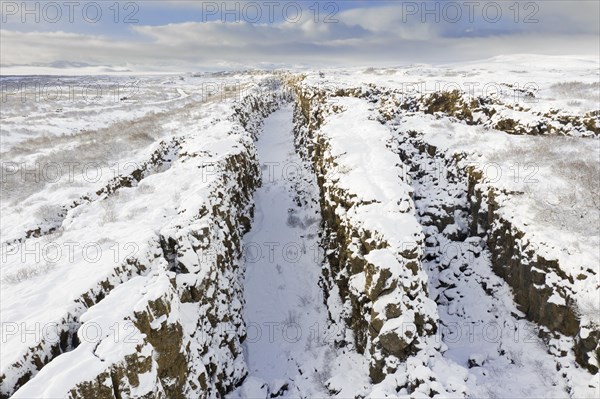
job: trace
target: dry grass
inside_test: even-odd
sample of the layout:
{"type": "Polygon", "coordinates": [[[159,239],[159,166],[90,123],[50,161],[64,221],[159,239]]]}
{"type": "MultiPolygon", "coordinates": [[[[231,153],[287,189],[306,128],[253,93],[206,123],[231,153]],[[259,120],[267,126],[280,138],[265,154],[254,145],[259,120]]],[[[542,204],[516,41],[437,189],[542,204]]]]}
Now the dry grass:
{"type": "Polygon", "coordinates": [[[540,167],[540,173],[531,174],[536,170],[532,167],[520,173],[521,180],[529,178],[523,182],[523,191],[531,198],[537,220],[586,236],[598,236],[600,223],[600,165],[593,150],[598,144],[592,139],[584,139],[565,137],[528,137],[524,145],[511,144],[508,148],[498,152],[493,157],[492,161],[540,167]]]}
{"type": "Polygon", "coordinates": [[[571,81],[567,82],[563,82],[554,84],[549,88],[559,96],[563,98],[580,99],[596,101],[600,101],[600,82],[589,83],[585,83],[577,81],[571,81]]]}
{"type": "Polygon", "coordinates": [[[2,282],[10,285],[14,285],[33,278],[39,276],[44,275],[50,272],[55,269],[56,265],[51,263],[47,263],[43,264],[24,266],[15,272],[11,273],[7,273],[2,276],[2,282]]]}

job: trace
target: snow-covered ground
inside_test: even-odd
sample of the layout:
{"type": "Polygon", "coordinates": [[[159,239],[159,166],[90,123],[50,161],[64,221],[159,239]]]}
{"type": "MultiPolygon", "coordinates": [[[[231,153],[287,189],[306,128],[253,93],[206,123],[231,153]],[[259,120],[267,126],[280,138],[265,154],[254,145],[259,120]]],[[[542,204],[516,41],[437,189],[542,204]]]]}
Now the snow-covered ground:
{"type": "Polygon", "coordinates": [[[0,133],[2,163],[0,236],[2,245],[0,318],[2,323],[0,397],[181,397],[271,398],[276,397],[514,397],[591,398],[600,396],[598,345],[600,338],[600,187],[600,93],[598,60],[592,58],[512,56],[454,65],[411,65],[394,68],[330,69],[281,73],[253,72],[170,76],[2,77],[2,83],[27,90],[9,94],[2,106],[0,133]],[[68,88],[57,101],[50,92],[58,87],[68,88]],[[102,95],[90,99],[92,88],[102,87],[102,95]]]}
{"type": "MultiPolygon", "coordinates": [[[[131,161],[134,167],[118,173],[114,178],[78,184],[70,180],[58,187],[43,181],[39,191],[27,197],[29,201],[3,201],[2,296],[0,314],[2,321],[2,395],[9,394],[33,377],[17,395],[28,397],[63,396],[71,390],[80,390],[107,368],[127,367],[127,356],[149,356],[158,362],[149,369],[149,384],[140,388],[137,382],[110,381],[107,389],[148,393],[169,392],[168,381],[156,382],[156,373],[161,374],[160,357],[172,358],[164,352],[165,338],[153,340],[153,332],[171,330],[172,344],[181,343],[176,349],[197,371],[189,375],[205,374],[205,387],[179,380],[174,383],[193,397],[195,391],[221,390],[243,377],[243,363],[235,353],[226,355],[217,348],[227,344],[240,349],[239,340],[245,331],[241,317],[241,285],[235,283],[239,240],[244,228],[242,218],[248,220],[252,192],[259,178],[253,141],[255,127],[262,117],[254,114],[257,108],[269,113],[278,103],[267,93],[258,100],[250,95],[247,100],[206,102],[161,118],[158,125],[165,128],[161,142],[139,149],[140,162],[131,161]],[[69,352],[69,363],[81,363],[87,373],[75,375],[51,360],[63,352],[69,352]],[[66,373],[60,384],[36,383],[36,373],[48,363],[38,380],[53,379],[53,374],[66,373]],[[31,235],[20,230],[19,218],[41,227],[31,235]],[[213,309],[217,302],[211,291],[230,298],[224,309],[213,309]],[[218,314],[227,315],[221,324],[210,325],[205,316],[218,314]],[[227,373],[231,377],[214,379],[204,369],[210,364],[210,373],[227,373]],[[101,364],[83,365],[92,354],[101,360],[101,364]],[[101,304],[100,309],[115,309],[114,313],[104,315],[94,306],[101,304]],[[215,331],[233,330],[232,336],[220,337],[215,331]],[[45,213],[34,212],[33,207],[46,204],[45,213]],[[63,195],[69,192],[78,193],[76,202],[63,195]],[[95,332],[90,338],[84,332],[89,324],[95,332]],[[23,208],[29,218],[20,216],[17,207],[23,208]],[[130,332],[118,333],[128,325],[130,332]],[[100,349],[109,346],[106,353],[100,349]]],[[[130,130],[120,132],[126,137],[130,130]]]]}

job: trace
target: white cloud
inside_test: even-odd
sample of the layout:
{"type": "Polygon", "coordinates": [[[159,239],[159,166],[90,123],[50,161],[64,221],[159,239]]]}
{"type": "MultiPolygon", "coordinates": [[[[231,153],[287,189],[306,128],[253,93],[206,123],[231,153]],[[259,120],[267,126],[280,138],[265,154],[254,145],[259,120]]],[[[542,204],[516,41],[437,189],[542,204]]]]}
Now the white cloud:
{"type": "Polygon", "coordinates": [[[62,31],[52,32],[21,32],[6,29],[0,30],[2,65],[27,65],[65,60],[100,65],[126,66],[142,70],[172,68],[176,70],[189,70],[226,65],[237,66],[297,64],[325,66],[340,65],[398,64],[412,62],[448,62],[466,59],[484,58],[499,54],[520,53],[565,54],[598,54],[600,46],[597,15],[595,21],[589,14],[598,8],[597,2],[585,2],[585,7],[573,9],[555,4],[539,12],[540,23],[531,26],[528,30],[511,28],[510,24],[490,28],[480,24],[473,27],[462,24],[424,24],[404,19],[398,6],[346,10],[337,15],[338,23],[316,23],[307,14],[299,23],[252,24],[244,22],[188,22],[155,26],[132,26],[129,34],[121,41],[107,35],[74,34],[62,31]],[[570,24],[571,28],[550,23],[551,18],[560,18],[570,24]],[[468,37],[467,29],[486,33],[468,37]]]}

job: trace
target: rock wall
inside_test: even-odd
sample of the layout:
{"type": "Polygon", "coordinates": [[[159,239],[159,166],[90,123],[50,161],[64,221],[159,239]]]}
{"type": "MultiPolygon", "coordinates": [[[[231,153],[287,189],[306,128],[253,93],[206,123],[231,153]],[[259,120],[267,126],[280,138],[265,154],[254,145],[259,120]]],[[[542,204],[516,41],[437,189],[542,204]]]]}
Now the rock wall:
{"type": "Polygon", "coordinates": [[[548,328],[550,334],[559,333],[574,338],[574,349],[578,363],[593,373],[597,373],[600,360],[600,331],[596,325],[581,325],[574,293],[569,287],[577,278],[594,278],[586,275],[572,276],[562,270],[558,260],[546,257],[537,245],[529,240],[526,234],[501,215],[499,203],[506,194],[483,182],[482,172],[470,167],[467,171],[469,200],[471,211],[471,232],[487,233],[487,244],[490,251],[493,270],[513,287],[515,300],[529,319],[548,328]],[[562,304],[550,299],[554,294],[560,296],[562,304]]]}
{"type": "MultiPolygon", "coordinates": [[[[395,169],[395,156],[382,141],[377,149],[382,151],[378,154],[370,153],[367,146],[362,147],[365,157],[380,156],[382,162],[390,157],[387,169],[394,171],[392,177],[397,183],[395,191],[372,195],[357,192],[344,183],[345,165],[340,155],[339,143],[324,131],[330,117],[338,113],[353,113],[366,103],[361,99],[345,108],[341,97],[358,97],[361,91],[334,91],[302,85],[301,78],[288,81],[296,92],[295,132],[298,151],[312,163],[320,190],[320,202],[324,223],[324,247],[329,265],[324,270],[326,295],[334,292],[340,296],[345,308],[344,319],[354,336],[353,344],[358,352],[367,354],[370,359],[370,378],[376,384],[399,369],[401,363],[427,346],[428,338],[436,333],[436,318],[435,303],[427,297],[426,278],[420,266],[423,243],[422,234],[414,216],[414,208],[407,185],[402,179],[402,168],[395,169]],[[391,234],[388,226],[378,224],[379,217],[388,218],[392,224],[402,227],[404,232],[391,234]]],[[[361,174],[374,185],[378,185],[376,177],[381,171],[373,163],[364,168],[358,163],[352,173],[361,174]]],[[[364,119],[360,121],[373,136],[364,139],[376,141],[381,138],[376,134],[378,125],[384,138],[386,130],[378,121],[364,119]]],[[[412,381],[411,391],[423,381],[412,381]]],[[[353,135],[354,143],[362,143],[362,138],[353,135]]]]}
{"type": "Polygon", "coordinates": [[[443,203],[432,203],[432,198],[428,198],[429,208],[423,215],[426,223],[430,223],[437,232],[443,232],[453,240],[463,240],[468,237],[479,237],[484,240],[490,254],[493,271],[512,287],[515,301],[528,319],[546,328],[541,330],[550,349],[560,357],[564,348],[553,347],[552,338],[559,340],[561,335],[572,337],[574,350],[577,362],[592,373],[598,372],[600,330],[592,324],[582,325],[572,285],[575,279],[594,278],[586,275],[572,276],[561,269],[559,261],[546,255],[543,248],[531,241],[528,235],[503,216],[500,203],[510,200],[510,194],[485,181],[483,171],[462,161],[466,154],[447,152],[423,141],[418,132],[413,132],[402,138],[405,144],[400,152],[402,159],[413,168],[417,176],[424,176],[430,173],[446,173],[446,178],[452,181],[452,195],[442,195],[443,203]],[[421,157],[436,161],[425,170],[415,161],[421,157]],[[560,297],[558,301],[550,298],[556,295],[560,297]]]}
{"type": "Polygon", "coordinates": [[[517,135],[555,135],[593,137],[600,135],[600,111],[592,111],[582,115],[572,115],[558,109],[551,109],[546,112],[530,112],[531,108],[526,104],[536,102],[535,91],[522,89],[519,95],[509,85],[505,85],[504,89],[515,94],[514,98],[506,97],[506,93],[493,93],[489,96],[475,96],[458,90],[437,92],[419,95],[399,93],[391,93],[397,106],[396,111],[422,112],[428,114],[438,114],[452,117],[472,125],[479,125],[517,135]],[[506,102],[510,99],[514,103],[506,102]]]}

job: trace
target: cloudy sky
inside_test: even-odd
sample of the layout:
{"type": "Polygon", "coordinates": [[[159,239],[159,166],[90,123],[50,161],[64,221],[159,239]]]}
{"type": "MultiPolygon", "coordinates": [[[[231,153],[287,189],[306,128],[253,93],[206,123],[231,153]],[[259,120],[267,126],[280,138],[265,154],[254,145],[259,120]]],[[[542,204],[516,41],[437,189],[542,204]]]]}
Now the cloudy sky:
{"type": "Polygon", "coordinates": [[[133,71],[181,71],[214,70],[245,67],[330,66],[348,65],[357,66],[398,65],[416,62],[451,62],[486,58],[497,55],[523,53],[598,56],[600,45],[599,1],[583,1],[488,1],[315,1],[182,1],[176,0],[116,1],[9,1],[1,0],[0,65],[6,71],[14,71],[17,66],[51,66],[60,68],[93,65],[133,71]]]}

